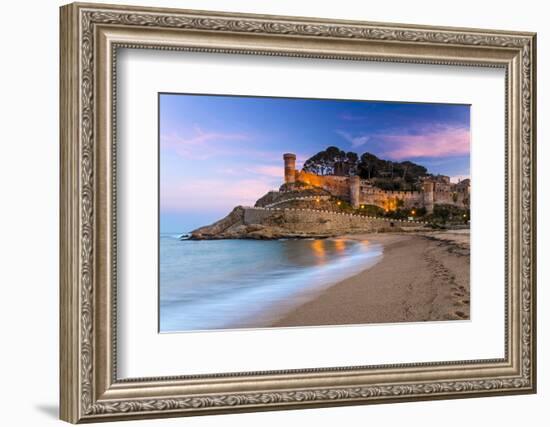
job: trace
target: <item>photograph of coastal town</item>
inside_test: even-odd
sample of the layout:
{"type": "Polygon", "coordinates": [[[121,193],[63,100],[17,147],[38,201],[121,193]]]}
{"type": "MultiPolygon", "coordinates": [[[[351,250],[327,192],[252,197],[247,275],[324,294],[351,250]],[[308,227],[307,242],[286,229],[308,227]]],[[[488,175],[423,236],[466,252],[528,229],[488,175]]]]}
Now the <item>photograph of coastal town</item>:
{"type": "Polygon", "coordinates": [[[159,93],[159,333],[168,332],[374,324],[404,322],[459,321],[470,320],[470,105],[456,104],[159,93]]]}

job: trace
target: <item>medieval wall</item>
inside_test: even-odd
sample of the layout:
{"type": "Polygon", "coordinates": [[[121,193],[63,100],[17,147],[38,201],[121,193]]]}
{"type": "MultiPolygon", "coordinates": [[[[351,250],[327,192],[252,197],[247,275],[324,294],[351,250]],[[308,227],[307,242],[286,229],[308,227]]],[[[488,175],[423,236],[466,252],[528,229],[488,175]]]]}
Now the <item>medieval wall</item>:
{"type": "Polygon", "coordinates": [[[296,173],[296,180],[311,185],[325,189],[335,196],[348,200],[349,200],[350,190],[350,182],[349,177],[328,175],[324,176],[317,175],[309,172],[301,171],[296,173]]]}
{"type": "Polygon", "coordinates": [[[295,157],[291,158],[292,154],[285,154],[285,183],[292,183],[297,181],[329,191],[332,195],[350,202],[353,206],[357,207],[361,204],[378,206],[384,209],[395,210],[398,206],[398,200],[403,202],[402,207],[406,209],[417,207],[426,207],[430,213],[434,204],[448,204],[462,207],[469,206],[469,179],[457,184],[451,184],[449,177],[439,176],[432,182],[428,181],[424,183],[424,191],[387,191],[372,186],[368,181],[346,176],[328,175],[323,176],[308,172],[295,170],[293,178],[289,178],[289,168],[294,166],[295,157]]]}
{"type": "Polygon", "coordinates": [[[435,188],[434,193],[434,204],[448,204],[455,205],[460,207],[469,206],[469,192],[459,191],[444,190],[435,188]],[[466,199],[466,204],[464,203],[466,199]]]}
{"type": "Polygon", "coordinates": [[[258,224],[282,227],[289,232],[296,233],[329,234],[333,235],[357,232],[371,232],[390,231],[410,227],[424,227],[426,223],[419,221],[396,220],[343,213],[325,210],[305,209],[286,209],[244,208],[244,225],[251,225],[258,224]]]}
{"type": "MultiPolygon", "coordinates": [[[[425,197],[427,194],[423,191],[392,191],[384,190],[374,187],[367,180],[360,180],[359,200],[358,204],[368,204],[391,210],[396,209],[398,199],[403,201],[403,207],[407,209],[425,206],[425,197]]],[[[350,192],[350,187],[351,181],[349,177],[335,176],[320,176],[312,173],[300,171],[296,175],[296,180],[327,190],[332,194],[345,200],[351,201],[350,192]]],[[[448,204],[460,207],[468,206],[469,202],[469,191],[467,187],[450,184],[442,184],[436,183],[433,187],[433,204],[448,204]]]]}
{"type": "MultiPolygon", "coordinates": [[[[419,191],[390,191],[382,190],[371,186],[366,180],[361,180],[360,184],[359,199],[358,203],[374,205],[386,209],[395,209],[397,198],[403,199],[405,208],[419,207],[423,206],[423,193],[419,191]]],[[[351,201],[350,196],[350,178],[339,176],[320,176],[309,172],[299,171],[296,176],[296,180],[325,189],[335,196],[339,197],[345,200],[351,201]]]]}
{"type": "Polygon", "coordinates": [[[360,193],[360,204],[368,204],[378,206],[384,209],[395,210],[398,206],[398,199],[403,201],[403,208],[409,209],[415,207],[422,207],[424,204],[424,193],[419,191],[388,191],[379,189],[371,186],[367,187],[362,187],[360,193]]]}

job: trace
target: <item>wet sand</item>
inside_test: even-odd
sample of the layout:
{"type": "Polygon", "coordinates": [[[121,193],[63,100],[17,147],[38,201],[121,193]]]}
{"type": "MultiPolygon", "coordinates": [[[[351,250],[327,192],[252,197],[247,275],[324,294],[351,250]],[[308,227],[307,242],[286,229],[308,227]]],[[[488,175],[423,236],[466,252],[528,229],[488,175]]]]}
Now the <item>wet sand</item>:
{"type": "Polygon", "coordinates": [[[470,265],[469,230],[435,232],[394,234],[382,234],[342,236],[348,238],[365,240],[383,245],[384,251],[382,259],[372,267],[327,289],[314,299],[298,307],[275,322],[271,326],[304,326],[404,322],[454,320],[470,319],[470,265]]]}

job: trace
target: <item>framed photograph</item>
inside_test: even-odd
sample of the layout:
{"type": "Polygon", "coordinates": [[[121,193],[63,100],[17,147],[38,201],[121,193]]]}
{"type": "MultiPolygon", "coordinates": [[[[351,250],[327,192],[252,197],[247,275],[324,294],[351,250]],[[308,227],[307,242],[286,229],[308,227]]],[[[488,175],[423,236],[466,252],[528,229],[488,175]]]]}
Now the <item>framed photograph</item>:
{"type": "Polygon", "coordinates": [[[61,220],[60,347],[61,418],[71,423],[526,393],[536,392],[535,280],[536,276],[535,107],[536,36],[532,33],[437,27],[73,3],[61,8],[61,220]]]}

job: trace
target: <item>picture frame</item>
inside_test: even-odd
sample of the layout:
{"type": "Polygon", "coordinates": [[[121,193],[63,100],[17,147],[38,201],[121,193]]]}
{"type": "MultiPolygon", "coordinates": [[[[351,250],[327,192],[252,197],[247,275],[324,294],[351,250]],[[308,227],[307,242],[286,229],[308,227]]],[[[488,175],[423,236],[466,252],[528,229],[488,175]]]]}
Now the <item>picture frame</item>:
{"type": "Polygon", "coordinates": [[[289,409],[532,393],[536,393],[536,37],[535,33],[316,19],[78,3],[63,6],[60,11],[60,137],[61,141],[60,258],[60,418],[71,423],[289,409]],[[117,52],[121,49],[138,49],[249,55],[384,62],[402,64],[426,64],[502,68],[505,73],[505,176],[500,177],[505,183],[505,261],[504,354],[503,358],[297,369],[118,379],[117,345],[122,338],[117,334],[117,194],[117,119],[116,72],[117,52]]]}

